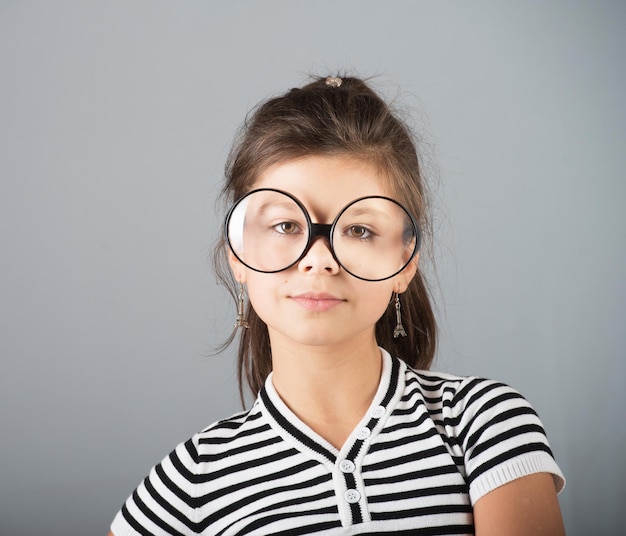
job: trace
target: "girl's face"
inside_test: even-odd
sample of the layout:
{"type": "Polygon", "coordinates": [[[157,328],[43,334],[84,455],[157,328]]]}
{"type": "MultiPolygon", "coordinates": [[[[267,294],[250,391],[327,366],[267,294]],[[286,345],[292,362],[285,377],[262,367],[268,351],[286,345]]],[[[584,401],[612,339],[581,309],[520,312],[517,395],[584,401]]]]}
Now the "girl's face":
{"type": "MultiPolygon", "coordinates": [[[[238,281],[246,284],[250,300],[259,317],[267,324],[272,345],[287,342],[311,346],[330,346],[374,341],[375,325],[389,305],[392,293],[405,291],[416,270],[417,257],[401,272],[390,279],[374,282],[360,280],[343,270],[334,259],[326,239],[317,237],[304,257],[292,267],[277,273],[260,273],[247,268],[230,253],[231,267],[238,281]]],[[[314,223],[330,224],[344,206],[357,198],[376,195],[394,198],[394,192],[390,191],[385,180],[369,162],[348,156],[312,156],[274,165],[264,172],[254,184],[254,188],[272,188],[290,193],[302,202],[314,223]]]]}

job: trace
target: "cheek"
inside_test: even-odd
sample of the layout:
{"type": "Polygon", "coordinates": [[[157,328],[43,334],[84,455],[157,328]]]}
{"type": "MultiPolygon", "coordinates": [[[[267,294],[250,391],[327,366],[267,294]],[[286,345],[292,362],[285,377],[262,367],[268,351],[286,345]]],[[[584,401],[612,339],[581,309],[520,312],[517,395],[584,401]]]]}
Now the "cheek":
{"type": "Polygon", "coordinates": [[[267,285],[259,284],[255,277],[249,275],[247,281],[247,291],[249,299],[254,307],[259,302],[263,301],[264,296],[267,292],[267,285]]]}
{"type": "Polygon", "coordinates": [[[377,321],[381,317],[382,317],[392,300],[393,292],[393,287],[383,282],[378,283],[369,283],[369,286],[360,290],[361,301],[360,308],[361,306],[364,313],[366,310],[368,315],[375,316],[377,321]]]}
{"type": "Polygon", "coordinates": [[[247,289],[248,299],[259,316],[263,317],[272,311],[276,304],[276,299],[278,288],[283,284],[282,280],[270,274],[261,274],[252,271],[248,271],[247,276],[247,289]]]}

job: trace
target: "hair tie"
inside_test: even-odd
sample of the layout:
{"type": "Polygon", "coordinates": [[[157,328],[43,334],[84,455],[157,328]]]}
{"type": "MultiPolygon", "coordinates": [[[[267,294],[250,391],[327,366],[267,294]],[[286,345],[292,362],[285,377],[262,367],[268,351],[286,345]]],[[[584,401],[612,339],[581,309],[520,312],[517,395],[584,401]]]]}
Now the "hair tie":
{"type": "Polygon", "coordinates": [[[343,81],[340,77],[334,77],[330,76],[326,78],[325,83],[326,85],[330,87],[337,88],[341,86],[343,81]]]}

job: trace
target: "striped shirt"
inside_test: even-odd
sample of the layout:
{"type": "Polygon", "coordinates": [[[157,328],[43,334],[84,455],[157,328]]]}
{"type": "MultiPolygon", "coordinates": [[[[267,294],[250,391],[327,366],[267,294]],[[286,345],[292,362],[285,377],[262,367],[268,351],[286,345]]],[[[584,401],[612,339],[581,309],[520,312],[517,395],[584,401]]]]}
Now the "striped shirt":
{"type": "Polygon", "coordinates": [[[552,472],[558,492],[564,485],[563,476],[553,457],[538,415],[520,394],[506,385],[483,379],[414,370],[383,350],[383,369],[380,384],[369,410],[339,451],[303,423],[286,406],[273,387],[270,375],[251,410],[215,423],[180,446],[155,467],[131,495],[113,521],[111,529],[115,536],[146,535],[379,535],[389,533],[419,535],[474,534],[472,505],[486,493],[519,477],[539,472],[552,472]]]}

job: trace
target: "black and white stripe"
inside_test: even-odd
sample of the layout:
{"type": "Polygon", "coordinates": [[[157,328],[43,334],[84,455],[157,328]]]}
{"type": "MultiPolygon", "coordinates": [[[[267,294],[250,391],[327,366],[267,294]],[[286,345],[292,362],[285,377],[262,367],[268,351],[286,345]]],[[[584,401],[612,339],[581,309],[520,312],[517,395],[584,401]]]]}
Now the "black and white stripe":
{"type": "Polygon", "coordinates": [[[380,385],[371,407],[341,450],[335,448],[305,425],[280,400],[269,379],[251,410],[218,422],[181,445],[152,470],[123,506],[111,526],[115,536],[146,535],[291,535],[304,534],[335,535],[397,534],[428,535],[473,534],[472,504],[489,491],[516,478],[538,472],[552,472],[559,490],[565,483],[550,451],[540,419],[525,399],[510,387],[496,382],[414,370],[384,352],[384,367],[380,385]]]}

